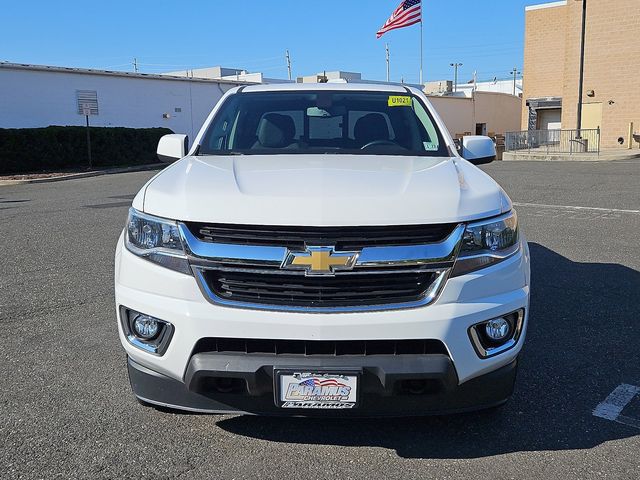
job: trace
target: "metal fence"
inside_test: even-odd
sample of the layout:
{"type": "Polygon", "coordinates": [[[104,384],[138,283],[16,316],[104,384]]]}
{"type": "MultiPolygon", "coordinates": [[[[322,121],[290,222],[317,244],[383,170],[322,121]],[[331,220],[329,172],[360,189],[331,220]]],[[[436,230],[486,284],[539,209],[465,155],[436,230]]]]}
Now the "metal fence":
{"type": "Polygon", "coordinates": [[[509,152],[526,150],[532,153],[553,153],[576,154],[589,153],[600,154],[600,129],[582,129],[580,130],[533,130],[517,132],[507,132],[505,139],[505,151],[509,152]]]}

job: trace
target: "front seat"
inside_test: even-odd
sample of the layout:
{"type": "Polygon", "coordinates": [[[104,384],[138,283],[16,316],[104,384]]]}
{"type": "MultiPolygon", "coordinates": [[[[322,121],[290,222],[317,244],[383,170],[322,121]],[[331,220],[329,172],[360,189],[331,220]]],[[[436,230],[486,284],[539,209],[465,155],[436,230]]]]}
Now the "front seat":
{"type": "Polygon", "coordinates": [[[267,148],[285,148],[293,146],[295,142],[294,138],[296,129],[293,119],[288,115],[283,115],[275,113],[267,113],[261,120],[257,129],[257,141],[253,146],[254,149],[267,148]]]}
{"type": "Polygon", "coordinates": [[[379,113],[370,113],[358,119],[354,127],[354,137],[357,145],[361,147],[371,142],[380,140],[389,141],[389,131],[385,117],[379,113]]]}

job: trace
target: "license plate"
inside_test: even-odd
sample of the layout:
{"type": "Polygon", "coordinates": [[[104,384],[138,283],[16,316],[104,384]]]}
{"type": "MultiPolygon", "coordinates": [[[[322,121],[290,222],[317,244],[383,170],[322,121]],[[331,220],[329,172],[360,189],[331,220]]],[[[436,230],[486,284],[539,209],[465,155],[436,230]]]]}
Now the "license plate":
{"type": "Polygon", "coordinates": [[[288,372],[277,372],[278,401],[280,408],[319,409],[350,409],[357,406],[358,375],[353,373],[319,373],[290,371],[288,372]]]}

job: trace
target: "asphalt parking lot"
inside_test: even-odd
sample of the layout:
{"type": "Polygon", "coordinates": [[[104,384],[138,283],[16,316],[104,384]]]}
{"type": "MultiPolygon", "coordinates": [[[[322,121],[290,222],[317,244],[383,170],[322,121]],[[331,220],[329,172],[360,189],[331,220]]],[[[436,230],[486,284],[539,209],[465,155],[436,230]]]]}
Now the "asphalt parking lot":
{"type": "Polygon", "coordinates": [[[600,408],[600,417],[592,414],[621,385],[640,386],[640,256],[637,249],[640,230],[640,162],[557,163],[497,162],[483,168],[500,182],[513,199],[530,243],[533,267],[531,321],[514,398],[499,411],[417,419],[363,420],[338,421],[173,414],[145,408],[135,403],[127,381],[124,355],[117,336],[113,298],[113,251],[133,195],[154,172],[131,173],[51,183],[0,187],[0,218],[2,245],[0,288],[0,478],[355,478],[594,478],[637,478],[640,474],[640,395],[628,396],[620,412],[600,408]]]}

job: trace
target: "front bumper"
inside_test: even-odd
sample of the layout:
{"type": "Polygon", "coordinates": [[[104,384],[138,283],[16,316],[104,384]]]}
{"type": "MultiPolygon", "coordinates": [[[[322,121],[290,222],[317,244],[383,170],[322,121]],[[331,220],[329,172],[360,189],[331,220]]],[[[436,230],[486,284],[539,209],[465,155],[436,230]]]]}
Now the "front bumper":
{"type": "MultiPolygon", "coordinates": [[[[444,388],[437,394],[426,396],[406,396],[390,395],[384,379],[379,380],[382,390],[371,389],[371,401],[389,414],[413,411],[456,411],[492,405],[505,400],[512,387],[515,364],[526,335],[529,307],[529,255],[525,241],[516,255],[498,264],[473,273],[449,279],[437,300],[428,306],[401,310],[326,314],[248,310],[211,304],[204,297],[193,277],[172,271],[135,256],[122,247],[123,242],[121,237],[116,254],[115,289],[117,311],[122,306],[159,318],[172,324],[174,328],[173,337],[165,353],[160,357],[141,350],[128,342],[118,321],[121,342],[130,360],[129,368],[134,391],[138,397],[151,403],[204,411],[236,411],[269,413],[275,406],[272,386],[273,362],[252,366],[247,372],[255,371],[265,388],[260,395],[235,396],[232,401],[203,395],[192,389],[189,369],[193,362],[193,348],[202,338],[238,338],[300,340],[387,340],[432,339],[441,341],[446,346],[448,366],[437,375],[444,388]],[[478,323],[519,310],[525,309],[523,329],[517,344],[510,350],[490,358],[479,358],[469,338],[469,328],[478,323]],[[475,396],[469,393],[470,389],[479,391],[475,396]]],[[[380,367],[362,364],[364,378],[368,377],[367,369],[380,367]]],[[[394,368],[402,368],[403,363],[396,358],[394,368]]],[[[385,364],[383,370],[390,371],[391,367],[385,364]]],[[[203,371],[216,371],[206,366],[203,371]]]]}
{"type": "Polygon", "coordinates": [[[276,406],[274,382],[276,369],[298,368],[327,370],[346,366],[342,360],[330,357],[322,359],[293,359],[279,358],[277,367],[273,365],[273,359],[263,356],[223,355],[197,354],[190,362],[184,383],[155,372],[128,358],[128,372],[134,394],[141,400],[158,406],[205,413],[235,413],[292,416],[411,416],[456,413],[493,407],[506,402],[513,390],[517,367],[517,360],[489,373],[459,385],[453,365],[447,355],[432,355],[401,362],[396,358],[369,357],[364,360],[349,360],[349,370],[360,370],[361,399],[357,408],[349,410],[329,410],[283,409],[276,406]],[[240,388],[230,392],[219,392],[209,378],[230,378],[241,379],[240,388]],[[404,379],[422,379],[426,387],[421,391],[403,389],[404,379]]]}

